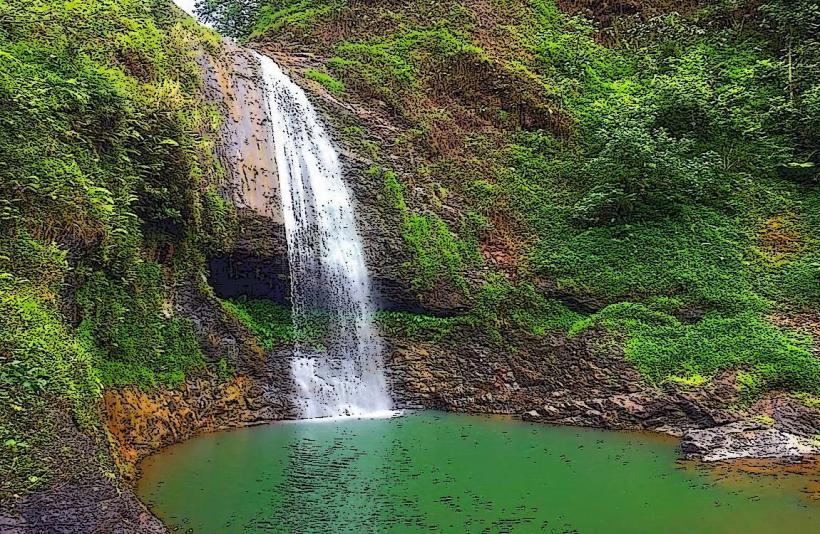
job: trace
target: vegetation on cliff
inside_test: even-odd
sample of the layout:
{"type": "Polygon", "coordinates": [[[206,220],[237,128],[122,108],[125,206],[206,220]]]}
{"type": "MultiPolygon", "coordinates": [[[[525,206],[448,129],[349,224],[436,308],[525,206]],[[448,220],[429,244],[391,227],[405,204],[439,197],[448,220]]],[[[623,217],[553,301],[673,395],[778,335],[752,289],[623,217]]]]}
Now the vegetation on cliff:
{"type": "Polygon", "coordinates": [[[53,451],[44,455],[40,449],[56,438],[48,410],[67,406],[83,429],[95,428],[101,388],[114,385],[177,386],[187,374],[201,372],[206,363],[191,321],[176,312],[172,300],[174,284],[202,276],[202,253],[227,238],[225,219],[231,214],[213,205],[220,176],[213,152],[213,134],[219,125],[219,113],[203,99],[201,73],[194,50],[218,51],[219,38],[178,15],[169,2],[154,0],[117,0],[80,2],[0,0],[0,334],[0,498],[35,487],[54,473],[65,459],[53,451]]]}
{"type": "MultiPolygon", "coordinates": [[[[820,364],[811,334],[784,328],[801,313],[816,317],[820,306],[820,186],[817,169],[820,134],[820,13],[810,0],[630,1],[544,0],[423,0],[370,2],[339,0],[201,0],[201,11],[223,32],[264,46],[274,41],[306,54],[304,77],[342,101],[370,110],[377,119],[337,132],[370,162],[363,179],[380,186],[385,212],[405,247],[407,284],[422,297],[457,291],[472,307],[463,317],[437,318],[402,312],[382,312],[379,324],[391,335],[437,340],[469,328],[502,347],[510,334],[574,336],[589,328],[605,333],[652,383],[671,381],[695,386],[735,369],[737,386],[748,400],[775,388],[798,392],[810,403],[820,392],[820,364]]],[[[101,440],[95,413],[102,389],[116,386],[175,387],[212,365],[226,373],[225,359],[209,360],[194,323],[174,301],[178,288],[193,286],[208,297],[204,258],[233,239],[235,211],[218,193],[222,175],[213,147],[221,113],[204,99],[197,51],[219,54],[220,39],[177,13],[167,0],[95,0],[83,2],[0,0],[0,473],[0,499],[36,488],[70,458],[53,444],[60,427],[51,416],[59,410],[101,440]]],[[[223,309],[257,336],[265,348],[298,340],[321,344],[321,316],[310,332],[295,332],[287,310],[262,300],[223,301],[223,309]]]]}
{"type": "MultiPolygon", "coordinates": [[[[820,15],[811,2],[725,0],[720,2],[499,0],[364,2],[337,0],[263,1],[205,0],[198,3],[202,13],[226,33],[260,43],[272,41],[315,54],[306,75],[343,98],[371,108],[380,100],[400,134],[389,140],[378,135],[378,123],[363,124],[361,152],[376,162],[368,177],[381,181],[408,251],[407,273],[416,292],[433,295],[444,287],[465,293],[475,308],[460,325],[483,327],[499,340],[503,329],[541,333],[599,327],[621,340],[624,353],[651,382],[707,380],[728,369],[741,369],[737,386],[759,393],[774,388],[820,394],[820,363],[812,352],[812,335],[776,328],[769,319],[816,312],[820,304],[820,186],[818,182],[820,15]]],[[[449,332],[452,323],[398,315],[385,318],[393,331],[449,332]]]]}

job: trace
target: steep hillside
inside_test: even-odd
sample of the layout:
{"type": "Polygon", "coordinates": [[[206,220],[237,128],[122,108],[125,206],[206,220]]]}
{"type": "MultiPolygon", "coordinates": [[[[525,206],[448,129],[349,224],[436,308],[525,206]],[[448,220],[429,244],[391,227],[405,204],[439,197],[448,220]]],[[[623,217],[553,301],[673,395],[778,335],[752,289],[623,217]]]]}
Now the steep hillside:
{"type": "MultiPolygon", "coordinates": [[[[820,129],[820,13],[810,0],[631,0],[598,2],[583,0],[201,0],[198,9],[218,30],[278,60],[309,93],[339,145],[381,310],[378,314],[396,405],[522,415],[533,420],[679,433],[744,420],[809,438],[820,434],[820,129]]],[[[40,531],[53,524],[84,530],[160,531],[162,527],[133,496],[126,482],[143,456],[200,432],[293,417],[289,355],[296,340],[323,347],[322,313],[303,331],[290,322],[288,267],[276,172],[271,166],[259,74],[252,55],[185,17],[168,0],[0,1],[0,530],[40,531]]]]}
{"type": "Polygon", "coordinates": [[[219,148],[225,111],[209,98],[203,66],[230,54],[219,37],[180,14],[170,2],[147,0],[92,2],[0,2],[0,302],[0,496],[3,512],[17,506],[18,521],[34,530],[59,523],[77,527],[91,503],[111,500],[112,505],[85,528],[106,530],[112,525],[150,530],[156,523],[119,484],[121,474],[132,475],[134,462],[147,453],[203,430],[279,417],[288,407],[276,403],[276,387],[287,388],[287,378],[266,366],[264,352],[238,318],[222,305],[207,282],[206,258],[234,246],[242,203],[232,204],[231,168],[225,170],[219,148]],[[247,375],[267,377],[257,383],[247,375]],[[258,383],[274,384],[263,392],[258,383]]]}
{"type": "Polygon", "coordinates": [[[263,2],[237,18],[233,2],[209,1],[200,6],[216,25],[268,50],[293,68],[322,98],[357,171],[360,201],[378,216],[363,216],[366,229],[382,221],[373,235],[373,264],[386,278],[401,279],[428,312],[468,315],[461,320],[508,345],[517,331],[537,336],[560,331],[572,337],[593,327],[608,336],[650,383],[704,384],[725,371],[737,369],[737,386],[750,401],[767,390],[783,389],[811,396],[820,392],[820,365],[816,357],[817,310],[820,303],[818,147],[817,14],[808,3],[769,3],[481,1],[348,2],[346,1],[263,2]]]}

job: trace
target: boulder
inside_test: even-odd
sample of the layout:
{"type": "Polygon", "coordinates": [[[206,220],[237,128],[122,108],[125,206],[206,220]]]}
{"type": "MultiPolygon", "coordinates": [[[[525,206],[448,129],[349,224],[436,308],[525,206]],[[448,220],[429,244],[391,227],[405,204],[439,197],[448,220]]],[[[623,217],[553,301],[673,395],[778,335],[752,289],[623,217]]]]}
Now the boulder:
{"type": "Polygon", "coordinates": [[[771,458],[800,459],[820,452],[820,446],[810,439],[786,432],[778,428],[761,423],[740,421],[713,428],[692,430],[684,434],[681,444],[682,451],[689,457],[697,457],[705,461],[718,461],[742,458],[771,458]]]}

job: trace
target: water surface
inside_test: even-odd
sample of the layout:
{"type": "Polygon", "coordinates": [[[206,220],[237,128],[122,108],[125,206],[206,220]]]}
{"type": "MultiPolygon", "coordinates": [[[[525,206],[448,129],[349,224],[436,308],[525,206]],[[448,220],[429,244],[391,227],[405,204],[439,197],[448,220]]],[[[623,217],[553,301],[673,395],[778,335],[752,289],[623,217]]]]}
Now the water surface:
{"type": "Polygon", "coordinates": [[[394,419],[291,422],[202,436],[171,448],[145,461],[139,491],[155,513],[169,525],[194,532],[626,532],[744,532],[813,532],[820,523],[820,504],[806,488],[818,483],[817,471],[777,475],[696,469],[678,462],[677,441],[647,434],[613,432],[532,424],[509,419],[428,412],[418,412],[394,419]]]}

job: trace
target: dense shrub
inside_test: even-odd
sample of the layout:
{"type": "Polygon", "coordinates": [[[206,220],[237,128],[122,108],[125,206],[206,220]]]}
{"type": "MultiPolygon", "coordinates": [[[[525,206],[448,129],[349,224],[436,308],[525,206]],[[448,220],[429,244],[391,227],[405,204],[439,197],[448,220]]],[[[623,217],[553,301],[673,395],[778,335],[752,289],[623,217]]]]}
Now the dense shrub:
{"type": "Polygon", "coordinates": [[[574,326],[576,332],[591,325],[599,325],[626,333],[628,338],[625,347],[626,357],[634,362],[638,369],[653,382],[659,383],[672,377],[682,378],[696,376],[710,378],[725,370],[743,369],[738,386],[742,389],[753,383],[757,394],[768,389],[780,389],[803,392],[816,395],[820,390],[820,361],[810,352],[811,340],[809,336],[783,332],[754,312],[743,312],[732,317],[711,312],[693,324],[684,324],[674,317],[652,306],[628,303],[621,303],[607,308],[574,326]]]}
{"type": "Polygon", "coordinates": [[[215,246],[228,240],[232,213],[216,194],[221,176],[213,154],[214,108],[203,101],[201,69],[191,50],[219,52],[219,38],[177,15],[166,0],[114,0],[81,2],[0,0],[0,308],[0,433],[6,446],[0,447],[0,467],[14,466],[15,478],[4,479],[0,492],[24,492],[53,472],[60,455],[44,454],[59,426],[52,416],[68,407],[82,426],[93,427],[102,386],[138,385],[145,387],[181,385],[187,373],[198,373],[205,364],[192,321],[177,315],[171,304],[173,279],[202,277],[201,246],[215,246]]]}
{"type": "Polygon", "coordinates": [[[81,309],[82,321],[78,329],[89,336],[99,351],[101,376],[105,385],[126,385],[135,383],[148,388],[159,385],[178,386],[184,382],[186,373],[195,372],[204,366],[201,348],[190,321],[174,316],[169,302],[164,301],[164,288],[159,265],[145,262],[137,267],[134,281],[126,285],[110,279],[100,272],[92,273],[77,292],[77,302],[81,309]]]}
{"type": "Polygon", "coordinates": [[[593,184],[574,208],[574,216],[583,221],[594,223],[611,223],[629,221],[651,216],[669,216],[678,211],[681,206],[708,200],[715,200],[721,188],[720,179],[727,179],[719,171],[719,160],[715,153],[696,154],[692,141],[675,139],[662,129],[652,130],[636,125],[623,125],[600,133],[603,145],[601,150],[583,164],[580,171],[580,177],[584,183],[593,184]]]}

